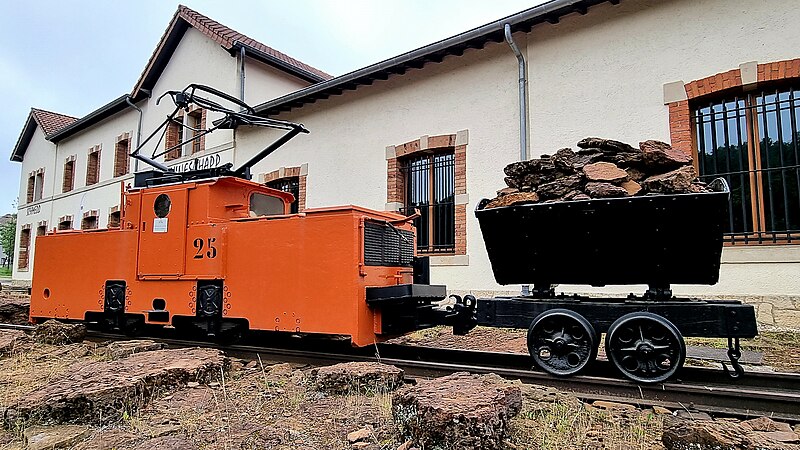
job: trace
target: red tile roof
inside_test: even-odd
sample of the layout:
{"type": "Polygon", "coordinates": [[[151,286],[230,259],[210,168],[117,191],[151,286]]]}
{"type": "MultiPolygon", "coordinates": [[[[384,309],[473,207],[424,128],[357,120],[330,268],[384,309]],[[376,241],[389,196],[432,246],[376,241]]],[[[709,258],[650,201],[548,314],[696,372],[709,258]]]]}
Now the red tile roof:
{"type": "Polygon", "coordinates": [[[46,135],[50,135],[73,123],[78,119],[74,117],[41,109],[31,108],[31,115],[42,129],[46,135]]]}
{"type": "Polygon", "coordinates": [[[156,78],[163,69],[164,59],[169,57],[176,44],[170,42],[180,28],[178,21],[181,21],[199,31],[228,51],[233,51],[235,41],[253,48],[299,71],[307,73],[324,81],[334,77],[320,70],[308,65],[215,21],[183,5],[179,5],[178,9],[164,33],[132,92],[132,97],[136,102],[140,97],[140,89],[145,88],[149,89],[156,78]]]}
{"type": "Polygon", "coordinates": [[[290,65],[314,74],[326,80],[332,78],[332,76],[320,70],[308,65],[270,47],[247,36],[225,26],[185,6],[180,5],[177,14],[195,28],[222,46],[229,50],[233,47],[234,42],[238,41],[246,45],[268,54],[290,65]]]}
{"type": "Polygon", "coordinates": [[[11,157],[11,161],[21,162],[23,158],[28,145],[33,136],[37,126],[41,127],[46,137],[68,126],[78,120],[77,118],[61,114],[34,108],[32,107],[22,131],[12,152],[11,157]]]}

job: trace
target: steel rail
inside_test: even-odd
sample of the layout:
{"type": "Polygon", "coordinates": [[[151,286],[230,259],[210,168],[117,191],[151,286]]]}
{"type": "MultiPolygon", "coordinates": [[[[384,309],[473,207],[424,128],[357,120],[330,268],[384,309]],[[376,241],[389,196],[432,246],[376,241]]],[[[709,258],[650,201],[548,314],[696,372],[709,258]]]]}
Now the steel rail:
{"type": "MultiPolygon", "coordinates": [[[[750,373],[737,380],[728,380],[720,370],[704,368],[684,367],[677,380],[651,385],[642,385],[618,378],[608,361],[597,360],[588,368],[587,374],[564,378],[560,378],[532,369],[530,357],[524,354],[445,349],[385,343],[366,348],[354,348],[344,341],[334,341],[311,338],[298,339],[270,337],[270,346],[256,345],[222,345],[204,341],[192,341],[173,337],[145,336],[172,347],[208,347],[224,350],[229,356],[318,366],[350,361],[380,362],[394,365],[405,370],[408,375],[418,377],[439,377],[457,372],[494,373],[507,379],[517,379],[524,383],[548,386],[570,393],[585,401],[603,400],[634,404],[640,407],[661,406],[669,408],[746,418],[764,416],[792,422],[800,422],[800,375],[784,373],[750,373]]],[[[121,335],[90,331],[88,337],[96,341],[130,339],[121,335]]],[[[33,326],[0,324],[0,329],[31,330],[33,326]]]]}

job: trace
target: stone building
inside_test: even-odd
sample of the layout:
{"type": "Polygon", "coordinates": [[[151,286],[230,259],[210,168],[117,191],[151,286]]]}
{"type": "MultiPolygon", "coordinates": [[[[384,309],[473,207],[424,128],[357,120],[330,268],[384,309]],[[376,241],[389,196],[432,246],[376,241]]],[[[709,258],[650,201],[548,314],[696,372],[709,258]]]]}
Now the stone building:
{"type": "MultiPolygon", "coordinates": [[[[255,41],[185,7],[180,7],[133,90],[81,119],[33,109],[11,158],[22,163],[18,220],[21,249],[15,257],[15,280],[29,280],[36,233],[55,228],[115,227],[120,189],[140,167],[124,157],[163,118],[169,108],[154,101],[165,92],[194,83],[208,84],[257,106],[259,114],[303,123],[312,133],[298,137],[255,167],[257,180],[295,192],[299,209],[348,204],[391,210],[421,209],[419,252],[432,256],[432,279],[454,290],[489,295],[520,288],[496,285],[473,211],[477,203],[504,186],[502,169],[507,163],[571,146],[588,135],[635,143],[647,139],[663,140],[691,155],[702,178],[725,177],[733,190],[720,281],[716,286],[673,286],[677,294],[743,298],[758,305],[759,320],[774,325],[800,325],[800,177],[798,153],[800,118],[800,34],[788,33],[800,19],[800,11],[781,0],[554,0],[481,27],[335,78],[255,41]],[[520,114],[519,65],[524,69],[526,106],[520,114]],[[519,54],[506,42],[506,24],[519,54]]],[[[234,131],[219,132],[162,159],[179,170],[246,160],[278,135],[270,130],[243,127],[234,131]]],[[[643,286],[611,287],[601,290],[579,286],[561,286],[566,292],[643,292],[643,286]]],[[[193,110],[180,119],[192,128],[203,128],[215,118],[193,110]]],[[[182,138],[174,131],[167,140],[182,138]]]]}

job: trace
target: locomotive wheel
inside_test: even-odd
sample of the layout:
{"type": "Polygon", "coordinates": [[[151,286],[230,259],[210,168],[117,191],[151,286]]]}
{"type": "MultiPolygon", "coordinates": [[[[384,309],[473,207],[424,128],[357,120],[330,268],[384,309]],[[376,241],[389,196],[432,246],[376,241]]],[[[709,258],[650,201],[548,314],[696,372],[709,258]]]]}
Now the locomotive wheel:
{"type": "Polygon", "coordinates": [[[634,312],[622,316],[611,325],[607,333],[605,345],[607,357],[622,375],[636,382],[645,383],[663,382],[677,372],[683,365],[686,354],[686,347],[679,330],[668,320],[656,314],[645,312],[634,312]]]}
{"type": "Polygon", "coordinates": [[[529,351],[536,365],[548,373],[559,376],[568,376],[577,373],[596,357],[598,345],[597,336],[591,324],[581,315],[572,311],[564,309],[553,309],[542,313],[533,321],[529,329],[527,340],[529,351]]]}

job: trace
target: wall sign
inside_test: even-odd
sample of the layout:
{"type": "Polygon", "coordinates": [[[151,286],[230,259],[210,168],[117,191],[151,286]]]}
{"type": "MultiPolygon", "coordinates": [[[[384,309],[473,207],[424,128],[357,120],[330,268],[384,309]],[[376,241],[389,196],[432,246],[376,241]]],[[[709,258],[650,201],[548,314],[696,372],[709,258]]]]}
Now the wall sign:
{"type": "Polygon", "coordinates": [[[41,211],[41,204],[37,204],[39,205],[34,205],[26,208],[26,216],[37,214],[41,211]]]}
{"type": "Polygon", "coordinates": [[[219,153],[210,155],[203,156],[171,166],[170,167],[176,171],[174,172],[183,172],[195,170],[209,169],[220,166],[221,162],[221,157],[219,153]]]}

